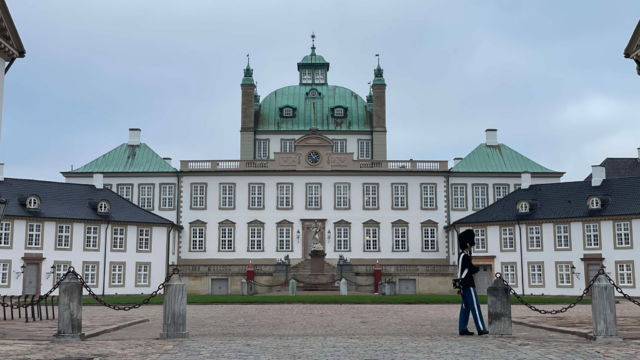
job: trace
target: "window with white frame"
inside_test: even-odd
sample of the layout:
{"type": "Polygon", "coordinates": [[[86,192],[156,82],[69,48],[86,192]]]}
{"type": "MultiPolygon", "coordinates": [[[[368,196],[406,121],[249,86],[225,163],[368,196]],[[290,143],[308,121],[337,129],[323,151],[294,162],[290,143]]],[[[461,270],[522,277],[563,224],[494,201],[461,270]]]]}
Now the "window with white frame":
{"type": "Polygon", "coordinates": [[[57,248],[70,248],[71,246],[71,225],[58,225],[57,230],[57,248]]]}
{"type": "Polygon", "coordinates": [[[333,140],[333,152],[336,153],[346,153],[346,140],[333,140]]]}
{"type": "Polygon", "coordinates": [[[145,251],[150,251],[151,249],[151,234],[150,236],[151,229],[149,228],[139,228],[138,231],[138,250],[145,251]]]}
{"type": "Polygon", "coordinates": [[[453,209],[465,209],[466,207],[466,189],[465,185],[453,185],[452,187],[453,199],[453,209]]]}
{"type": "Polygon", "coordinates": [[[130,201],[132,201],[132,186],[130,185],[119,185],[117,189],[120,196],[130,201]]]}
{"type": "Polygon", "coordinates": [[[601,207],[601,203],[599,198],[595,197],[590,199],[589,206],[590,209],[598,209],[601,207]]]}
{"type": "Polygon", "coordinates": [[[365,159],[363,160],[371,159],[371,141],[369,140],[360,140],[359,143],[359,159],[365,159]]]}
{"type": "Polygon", "coordinates": [[[203,227],[192,227],[191,230],[191,251],[204,251],[205,249],[205,228],[203,227]]]}
{"type": "Polygon", "coordinates": [[[541,234],[541,227],[539,226],[529,226],[528,229],[528,239],[529,249],[541,249],[542,247],[541,234]]]}
{"type": "Polygon", "coordinates": [[[336,251],[350,251],[350,227],[336,227],[335,231],[336,251]]]}
{"type": "Polygon", "coordinates": [[[474,250],[477,251],[486,251],[487,249],[486,234],[486,229],[482,228],[480,229],[473,229],[475,234],[475,246],[474,250]]]}
{"type": "Polygon", "coordinates": [[[235,186],[234,184],[220,184],[220,207],[223,209],[234,209],[235,186]]]}
{"type": "Polygon", "coordinates": [[[347,184],[337,184],[335,187],[335,207],[339,209],[348,209],[349,207],[349,185],[347,184]]]}
{"type": "Polygon", "coordinates": [[[436,186],[433,184],[421,184],[422,196],[422,209],[436,209],[436,196],[435,192],[436,186]]]}
{"type": "Polygon", "coordinates": [[[262,209],[264,206],[264,186],[261,184],[250,184],[249,189],[250,194],[249,207],[253,209],[262,209]]]}
{"type": "Polygon", "coordinates": [[[324,70],[315,70],[315,83],[319,83],[320,84],[325,83],[325,74],[324,70]]]}
{"type": "Polygon", "coordinates": [[[281,152],[291,153],[294,152],[294,140],[282,140],[281,143],[281,152]]]}
{"type": "Polygon", "coordinates": [[[262,251],[263,249],[263,230],[265,230],[261,227],[250,227],[249,230],[249,251],[262,251]]]}
{"type": "Polygon", "coordinates": [[[378,251],[379,245],[379,240],[378,236],[379,230],[377,227],[366,227],[364,228],[365,236],[365,251],[378,251]]]}
{"type": "Polygon", "coordinates": [[[93,250],[98,249],[98,241],[99,227],[97,226],[87,226],[86,228],[85,241],[85,248],[87,249],[91,249],[93,250]]]}
{"type": "Polygon", "coordinates": [[[10,277],[9,268],[9,263],[5,262],[0,262],[0,285],[9,285],[9,275],[10,277]]]}
{"type": "Polygon", "coordinates": [[[288,208],[292,208],[292,184],[279,184],[278,187],[278,208],[282,208],[284,209],[288,208]]]}
{"type": "Polygon", "coordinates": [[[378,208],[378,185],[374,184],[364,184],[364,209],[374,209],[378,208]]]}
{"type": "Polygon", "coordinates": [[[55,283],[58,283],[60,280],[62,276],[66,274],[69,268],[69,264],[62,264],[59,263],[55,264],[55,283]]]}
{"type": "Polygon", "coordinates": [[[437,242],[436,237],[437,231],[436,227],[423,227],[422,230],[422,236],[423,250],[426,251],[436,251],[437,249],[437,242]]]}
{"type": "Polygon", "coordinates": [[[286,117],[292,117],[293,115],[293,109],[291,108],[284,108],[283,111],[283,116],[286,117]]]}
{"type": "Polygon", "coordinates": [[[482,209],[486,207],[487,205],[487,186],[485,185],[474,185],[473,187],[474,203],[474,208],[477,209],[482,209]]]}
{"type": "Polygon", "coordinates": [[[557,264],[557,269],[558,285],[565,286],[571,286],[572,283],[571,264],[557,264]]]}
{"type": "Polygon", "coordinates": [[[27,247],[41,248],[42,224],[36,223],[27,223],[27,247]]]}
{"type": "Polygon", "coordinates": [[[149,285],[149,278],[150,266],[147,264],[138,264],[137,267],[137,275],[136,284],[139,285],[149,285]]]}
{"type": "Polygon", "coordinates": [[[596,248],[600,247],[599,236],[599,225],[597,224],[585,224],[585,237],[586,247],[589,248],[596,248]]]}
{"type": "Polygon", "coordinates": [[[521,213],[525,213],[529,212],[529,206],[528,202],[524,201],[520,203],[518,207],[518,211],[521,213]]]}
{"type": "Polygon", "coordinates": [[[403,209],[407,208],[407,199],[406,184],[392,184],[393,198],[393,209],[403,209]]]}
{"type": "Polygon", "coordinates": [[[408,250],[407,243],[407,227],[393,227],[394,241],[394,251],[406,251],[408,250]]]}
{"type": "Polygon", "coordinates": [[[321,207],[320,196],[320,185],[318,184],[308,184],[307,187],[307,208],[319,208],[321,207]]]}
{"type": "Polygon", "coordinates": [[[302,70],[301,73],[301,77],[302,83],[312,83],[312,70],[302,70]]]}
{"type": "Polygon", "coordinates": [[[191,199],[192,207],[195,208],[205,208],[205,185],[203,184],[192,184],[191,199]]]}
{"type": "Polygon", "coordinates": [[[174,206],[174,200],[175,186],[173,185],[161,185],[161,208],[168,209],[173,208],[174,206]]]}
{"type": "Polygon", "coordinates": [[[495,196],[495,200],[497,201],[501,199],[507,195],[508,193],[508,186],[506,185],[495,185],[494,188],[495,196]]]}
{"type": "Polygon", "coordinates": [[[344,115],[344,109],[340,108],[335,108],[334,111],[334,116],[337,117],[343,117],[344,115]]]}
{"type": "Polygon", "coordinates": [[[152,209],[153,207],[153,186],[151,185],[141,185],[139,189],[140,193],[140,207],[144,209],[152,209]]]}
{"type": "Polygon", "coordinates": [[[0,225],[0,247],[7,247],[11,245],[11,227],[12,223],[6,222],[1,222],[0,225]]]}
{"type": "Polygon", "coordinates": [[[505,250],[511,250],[515,249],[514,234],[514,228],[512,227],[505,227],[501,229],[502,239],[502,249],[505,250]]]}
{"type": "Polygon", "coordinates": [[[555,226],[556,230],[556,248],[562,249],[566,249],[570,248],[569,230],[569,226],[567,225],[557,225],[555,226]]]}
{"type": "Polygon", "coordinates": [[[292,228],[288,227],[279,227],[277,228],[278,236],[278,250],[281,251],[291,251],[291,246],[292,228]]]}
{"type": "Polygon", "coordinates": [[[617,247],[630,247],[631,245],[630,226],[630,222],[619,222],[621,223],[615,223],[616,243],[617,247]]]}
{"type": "Polygon", "coordinates": [[[37,209],[39,204],[38,203],[38,199],[34,197],[30,197],[27,201],[27,208],[30,209],[37,209]]]}
{"type": "Polygon", "coordinates": [[[97,264],[85,264],[84,266],[83,277],[87,285],[97,285],[97,264]]]}
{"type": "Polygon", "coordinates": [[[124,227],[114,227],[113,230],[112,237],[113,235],[112,242],[112,249],[115,250],[125,250],[125,231],[126,231],[124,227]]]}
{"type": "Polygon", "coordinates": [[[502,271],[503,278],[507,281],[509,285],[516,285],[516,265],[514,264],[503,264],[502,268],[503,272],[502,271]]]}
{"type": "Polygon", "coordinates": [[[530,285],[535,286],[543,285],[543,279],[542,264],[530,264],[529,267],[530,285]]]}
{"type": "Polygon", "coordinates": [[[256,141],[255,158],[258,159],[262,159],[264,160],[269,159],[269,141],[265,139],[258,139],[256,141]]]}
{"type": "Polygon", "coordinates": [[[101,213],[108,213],[109,209],[109,205],[104,201],[100,202],[99,201],[98,208],[98,212],[101,213]]]}
{"type": "Polygon", "coordinates": [[[631,263],[617,263],[618,280],[618,284],[621,285],[629,286],[633,286],[633,267],[631,263]]]}
{"type": "Polygon", "coordinates": [[[221,227],[220,230],[220,251],[233,251],[234,249],[234,228],[232,227],[221,227]]]}
{"type": "Polygon", "coordinates": [[[122,264],[112,264],[111,269],[111,285],[123,285],[124,283],[124,265],[122,264]]]}

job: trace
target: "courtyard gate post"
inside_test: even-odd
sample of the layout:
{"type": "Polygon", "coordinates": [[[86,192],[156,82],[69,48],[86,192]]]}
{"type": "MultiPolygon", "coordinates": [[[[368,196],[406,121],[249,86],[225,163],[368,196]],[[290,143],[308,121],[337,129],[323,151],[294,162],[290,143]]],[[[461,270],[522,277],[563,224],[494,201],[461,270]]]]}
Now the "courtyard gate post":
{"type": "Polygon", "coordinates": [[[248,284],[247,280],[243,279],[241,281],[241,295],[243,296],[247,296],[248,294],[248,284]]]}
{"type": "Polygon", "coordinates": [[[503,283],[501,279],[495,279],[491,286],[487,288],[488,302],[488,329],[491,335],[512,335],[512,319],[510,295],[509,288],[503,283]]]}
{"type": "Polygon", "coordinates": [[[615,294],[613,285],[609,283],[605,276],[602,275],[597,278],[592,287],[592,304],[593,334],[598,342],[607,342],[622,341],[618,336],[615,300],[615,294]]]}
{"type": "Polygon", "coordinates": [[[186,329],[187,311],[187,287],[181,280],[179,274],[174,274],[165,287],[163,303],[163,331],[160,335],[161,339],[189,338],[189,334],[186,329]]]}
{"type": "Polygon", "coordinates": [[[340,282],[340,295],[347,295],[347,283],[346,279],[342,278],[342,280],[340,282]]]}
{"type": "Polygon", "coordinates": [[[58,307],[58,330],[54,337],[65,340],[81,340],[85,337],[82,331],[82,308],[83,286],[78,277],[71,273],[67,273],[65,278],[60,284],[59,288],[58,307]]]}
{"type": "Polygon", "coordinates": [[[374,289],[374,293],[377,294],[379,293],[379,285],[381,281],[382,278],[381,273],[381,267],[377,261],[376,264],[374,267],[374,284],[375,282],[374,289]]]}
{"type": "Polygon", "coordinates": [[[289,295],[291,296],[295,296],[296,294],[296,281],[295,279],[291,279],[289,283],[289,295]]]}

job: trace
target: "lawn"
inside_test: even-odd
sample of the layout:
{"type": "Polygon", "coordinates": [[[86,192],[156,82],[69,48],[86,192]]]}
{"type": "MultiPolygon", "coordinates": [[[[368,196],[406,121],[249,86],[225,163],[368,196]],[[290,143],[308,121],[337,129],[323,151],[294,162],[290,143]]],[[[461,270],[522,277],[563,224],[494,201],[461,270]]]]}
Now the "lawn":
{"type": "MultiPolygon", "coordinates": [[[[186,301],[190,304],[274,304],[291,303],[314,304],[460,304],[460,295],[397,295],[393,296],[365,295],[342,296],[338,295],[306,295],[292,296],[284,295],[252,296],[230,295],[189,295],[186,301]]],[[[531,297],[523,297],[530,304],[567,304],[573,302],[576,298],[554,297],[531,297]]],[[[146,296],[106,296],[102,299],[111,304],[127,305],[141,302],[146,296]]],[[[162,296],[160,295],[150,300],[150,304],[162,304],[162,296]]],[[[94,305],[98,303],[93,298],[84,298],[83,303],[87,305],[94,305]]],[[[487,296],[479,295],[478,299],[481,304],[486,304],[487,296]]],[[[590,299],[585,298],[578,304],[591,304],[590,299]]],[[[516,297],[511,297],[512,304],[518,304],[516,297]]]]}

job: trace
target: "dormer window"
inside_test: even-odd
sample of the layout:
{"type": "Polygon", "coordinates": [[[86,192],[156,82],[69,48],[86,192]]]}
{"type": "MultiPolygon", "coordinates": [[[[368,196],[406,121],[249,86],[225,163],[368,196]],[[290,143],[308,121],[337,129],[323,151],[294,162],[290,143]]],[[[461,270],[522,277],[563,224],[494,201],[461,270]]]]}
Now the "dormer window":
{"type": "Polygon", "coordinates": [[[523,201],[518,204],[518,212],[521,213],[528,213],[530,209],[529,203],[527,201],[523,201]]]}
{"type": "Polygon", "coordinates": [[[302,83],[312,83],[312,70],[302,70],[301,73],[301,77],[302,83]]]}
{"type": "Polygon", "coordinates": [[[293,110],[290,108],[287,108],[283,109],[283,116],[286,117],[292,117],[293,115],[293,110]]]}
{"type": "Polygon", "coordinates": [[[340,108],[336,108],[334,111],[334,116],[337,117],[343,117],[344,115],[344,109],[340,108]]]}
{"type": "Polygon", "coordinates": [[[323,70],[315,70],[315,83],[317,83],[321,84],[325,83],[325,71],[323,70]]]}
{"type": "Polygon", "coordinates": [[[331,107],[332,116],[333,118],[342,119],[347,117],[348,108],[341,106],[331,107]]]}
{"type": "Polygon", "coordinates": [[[30,209],[38,209],[39,207],[39,201],[37,197],[29,197],[27,200],[27,208],[30,209]]]}
{"type": "Polygon", "coordinates": [[[601,201],[599,197],[591,197],[589,200],[589,209],[600,209],[601,207],[601,201]]]}
{"type": "Polygon", "coordinates": [[[105,214],[109,212],[109,205],[106,201],[102,201],[98,203],[98,209],[97,207],[98,213],[100,213],[105,214]]]}

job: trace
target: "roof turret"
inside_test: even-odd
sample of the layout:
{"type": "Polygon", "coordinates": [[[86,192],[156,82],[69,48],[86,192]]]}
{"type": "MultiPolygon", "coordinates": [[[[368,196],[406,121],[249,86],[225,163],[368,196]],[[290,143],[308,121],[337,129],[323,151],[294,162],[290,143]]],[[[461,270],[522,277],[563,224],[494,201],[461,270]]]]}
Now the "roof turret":
{"type": "Polygon", "coordinates": [[[374,78],[373,83],[374,85],[381,84],[386,84],[383,74],[384,70],[381,68],[379,54],[376,54],[376,57],[378,57],[378,64],[376,69],[374,69],[374,78]]]}
{"type": "Polygon", "coordinates": [[[249,54],[247,54],[247,65],[245,69],[244,70],[244,76],[242,80],[241,84],[254,84],[254,80],[252,76],[253,74],[253,69],[251,69],[250,64],[249,58],[249,54]]]}

